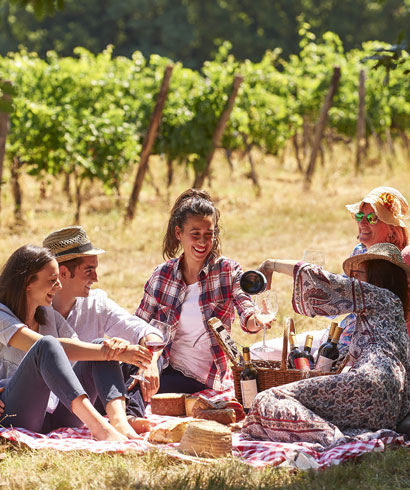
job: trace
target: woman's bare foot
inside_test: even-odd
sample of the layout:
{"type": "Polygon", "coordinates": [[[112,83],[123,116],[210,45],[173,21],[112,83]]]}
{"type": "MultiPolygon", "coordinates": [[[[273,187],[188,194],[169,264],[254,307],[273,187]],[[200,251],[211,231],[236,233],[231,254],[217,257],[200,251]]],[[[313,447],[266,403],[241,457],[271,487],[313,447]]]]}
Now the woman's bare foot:
{"type": "Polygon", "coordinates": [[[133,428],[128,422],[126,417],[124,421],[112,421],[111,419],[111,423],[116,430],[117,431],[122,434],[128,439],[137,439],[138,435],[133,428]]]}
{"type": "Polygon", "coordinates": [[[123,442],[129,439],[110,424],[107,422],[102,424],[97,428],[96,428],[90,432],[95,439],[100,440],[116,441],[123,442]]]}
{"type": "Polygon", "coordinates": [[[147,419],[141,418],[134,416],[128,416],[128,422],[137,434],[139,434],[147,432],[150,430],[150,423],[147,419]]]}

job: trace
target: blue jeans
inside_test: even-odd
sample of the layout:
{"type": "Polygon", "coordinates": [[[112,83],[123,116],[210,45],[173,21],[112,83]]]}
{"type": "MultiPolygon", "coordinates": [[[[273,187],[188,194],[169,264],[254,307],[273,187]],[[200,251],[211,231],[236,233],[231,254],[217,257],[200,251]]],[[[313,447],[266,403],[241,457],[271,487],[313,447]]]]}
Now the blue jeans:
{"type": "Polygon", "coordinates": [[[162,371],[160,378],[160,387],[157,393],[193,393],[204,390],[208,388],[208,386],[198,381],[193,378],[185,376],[183,373],[175,369],[170,365],[162,371]]]}
{"type": "MultiPolygon", "coordinates": [[[[142,417],[145,415],[145,411],[147,403],[143,399],[140,387],[140,383],[138,382],[131,391],[128,392],[128,398],[126,410],[127,415],[142,417]]],[[[125,383],[127,389],[134,380],[130,375],[138,373],[139,369],[137,366],[129,364],[122,364],[122,372],[124,377],[125,383]]],[[[163,368],[163,364],[164,360],[161,355],[157,363],[158,369],[160,376],[163,368]]]]}
{"type": "MultiPolygon", "coordinates": [[[[127,398],[120,366],[117,362],[95,361],[79,361],[72,367],[62,346],[58,340],[51,336],[45,336],[33,345],[24,358],[13,376],[8,382],[0,398],[5,404],[5,411],[1,425],[6,426],[22,427],[35,432],[46,433],[59,427],[79,427],[83,425],[80,419],[71,412],[71,402],[80,395],[87,395],[93,404],[98,395],[105,406],[108,401],[121,397],[127,398]],[[53,414],[46,412],[50,391],[54,392],[60,401],[53,414]]],[[[96,343],[102,343],[99,339],[96,343]]]]}

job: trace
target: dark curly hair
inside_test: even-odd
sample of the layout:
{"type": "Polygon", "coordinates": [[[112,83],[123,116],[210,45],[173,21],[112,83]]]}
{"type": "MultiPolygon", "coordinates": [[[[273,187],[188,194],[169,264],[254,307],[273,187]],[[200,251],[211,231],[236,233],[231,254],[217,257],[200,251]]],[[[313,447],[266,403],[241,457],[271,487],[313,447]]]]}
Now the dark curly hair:
{"type": "Polygon", "coordinates": [[[176,225],[182,229],[187,220],[191,216],[207,217],[211,215],[214,219],[214,237],[213,246],[211,252],[211,256],[218,257],[221,253],[219,221],[220,213],[214,204],[211,197],[206,191],[197,189],[189,189],[181,194],[176,200],[171,212],[166,233],[163,240],[163,257],[166,259],[175,258],[180,249],[180,243],[175,234],[176,225]]]}

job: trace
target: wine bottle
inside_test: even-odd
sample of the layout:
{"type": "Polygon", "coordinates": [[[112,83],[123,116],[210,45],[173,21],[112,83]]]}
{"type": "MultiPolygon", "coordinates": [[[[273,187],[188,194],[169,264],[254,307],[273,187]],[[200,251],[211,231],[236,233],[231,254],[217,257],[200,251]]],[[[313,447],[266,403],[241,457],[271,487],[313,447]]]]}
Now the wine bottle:
{"type": "Polygon", "coordinates": [[[331,322],[331,324],[330,326],[327,340],[320,345],[317,352],[316,360],[318,360],[322,350],[325,346],[330,346],[333,335],[338,324],[337,322],[331,322]]]}
{"type": "Polygon", "coordinates": [[[240,382],[243,406],[245,413],[247,413],[252,404],[253,400],[258,393],[257,378],[257,370],[253,367],[251,362],[250,355],[249,347],[243,347],[243,351],[244,367],[240,375],[240,382]]]}
{"type": "Polygon", "coordinates": [[[337,360],[339,357],[339,350],[337,346],[343,327],[337,326],[334,333],[329,345],[325,345],[317,358],[316,367],[314,367],[318,370],[326,372],[330,372],[335,365],[337,360]]]}
{"type": "Polygon", "coordinates": [[[298,369],[306,371],[310,370],[309,361],[305,353],[298,348],[295,335],[292,331],[289,335],[289,339],[291,350],[288,356],[288,365],[290,369],[298,369]]]}
{"type": "Polygon", "coordinates": [[[304,346],[304,352],[306,355],[309,362],[310,369],[314,369],[315,362],[312,354],[311,353],[311,349],[313,340],[313,336],[311,335],[307,335],[306,338],[304,346]]]}
{"type": "Polygon", "coordinates": [[[267,284],[267,280],[264,274],[257,270],[248,270],[241,275],[240,281],[240,285],[242,290],[247,293],[252,295],[260,293],[266,290],[267,284]]]}

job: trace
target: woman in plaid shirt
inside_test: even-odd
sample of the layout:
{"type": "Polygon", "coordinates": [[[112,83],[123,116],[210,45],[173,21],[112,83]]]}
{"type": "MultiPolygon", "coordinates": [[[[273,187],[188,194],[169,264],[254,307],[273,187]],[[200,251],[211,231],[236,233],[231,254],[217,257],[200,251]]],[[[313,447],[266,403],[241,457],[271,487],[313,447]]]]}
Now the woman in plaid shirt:
{"type": "MultiPolygon", "coordinates": [[[[192,393],[208,388],[223,390],[230,387],[231,377],[227,358],[215,338],[207,322],[212,317],[219,318],[229,331],[235,316],[234,307],[237,311],[243,331],[255,333],[261,329],[254,321],[254,306],[250,297],[241,290],[239,282],[242,270],[239,264],[231,259],[221,256],[219,229],[218,223],[220,214],[208,193],[202,190],[190,189],[179,196],[172,209],[163,243],[163,257],[170,259],[156,268],[144,288],[144,296],[135,314],[149,322],[154,318],[169,324],[172,330],[171,341],[162,352],[163,370],[160,380],[159,392],[179,392],[192,393]],[[183,253],[176,257],[181,248],[183,253]]],[[[144,373],[151,380],[159,375],[156,359],[161,353],[155,356],[150,366],[144,373]]],[[[150,391],[148,399],[158,390],[158,384],[150,382],[149,386],[141,388],[150,391]]]]}

